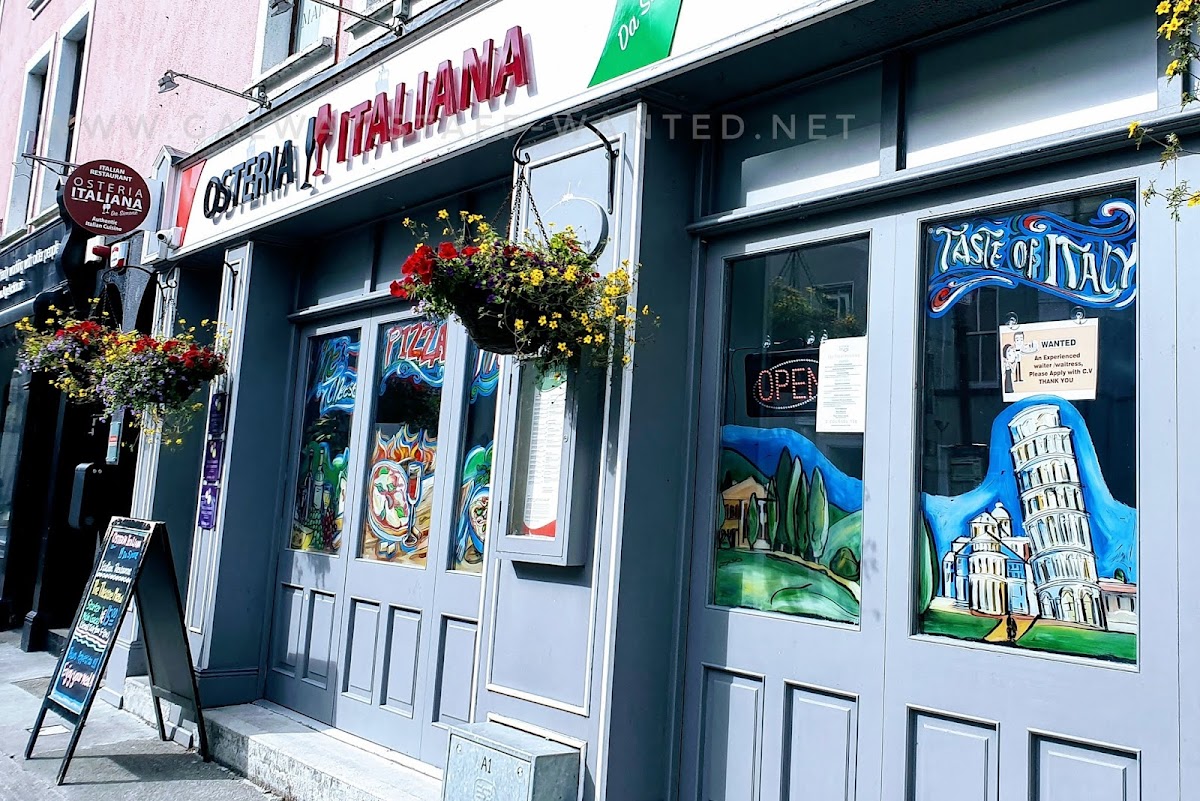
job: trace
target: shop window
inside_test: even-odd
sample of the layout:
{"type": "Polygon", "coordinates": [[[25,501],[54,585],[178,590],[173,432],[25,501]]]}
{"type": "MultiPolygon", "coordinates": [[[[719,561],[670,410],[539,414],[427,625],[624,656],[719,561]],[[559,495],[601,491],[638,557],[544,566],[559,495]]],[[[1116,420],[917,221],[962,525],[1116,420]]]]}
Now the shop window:
{"type": "Polygon", "coordinates": [[[31,66],[26,74],[17,132],[13,173],[10,185],[9,201],[4,221],[4,232],[8,234],[23,229],[35,214],[32,208],[36,199],[33,189],[33,184],[36,168],[22,157],[25,152],[41,153],[50,57],[48,51],[31,66]]]}
{"type": "Polygon", "coordinates": [[[390,324],[381,328],[373,424],[369,429],[371,454],[365,478],[365,507],[360,558],[421,568],[426,567],[433,510],[438,434],[445,369],[446,324],[422,320],[390,324]]]}
{"type": "Polygon", "coordinates": [[[716,211],[764,204],[878,176],[880,163],[882,91],[882,70],[876,66],[800,90],[792,90],[755,107],[735,109],[706,121],[701,129],[680,122],[674,134],[716,140],[716,211]]]}
{"type": "Polygon", "coordinates": [[[714,564],[713,599],[715,604],[857,624],[860,616],[863,504],[863,416],[865,404],[866,332],[870,241],[862,237],[792,249],[735,263],[728,271],[729,300],[726,310],[726,357],[714,564]]]}
{"type": "Polygon", "coordinates": [[[1137,617],[1108,620],[1098,599],[1135,594],[1139,568],[1136,506],[1137,404],[1137,197],[1132,189],[1035,202],[1018,207],[929,222],[923,226],[922,361],[919,521],[916,540],[918,633],[979,642],[1002,643],[1031,650],[1132,662],[1137,654],[1137,617]],[[984,605],[974,593],[977,566],[957,559],[963,554],[999,553],[1006,561],[1008,590],[999,603],[984,605]],[[980,380],[983,363],[995,364],[997,381],[980,380]],[[964,470],[963,453],[974,456],[964,470]]]}
{"type": "Polygon", "coordinates": [[[352,331],[313,338],[309,340],[301,436],[290,536],[290,548],[298,550],[330,554],[338,554],[343,540],[348,469],[351,462],[351,431],[355,410],[360,342],[360,332],[352,331]]]}
{"type": "Polygon", "coordinates": [[[480,350],[471,345],[471,377],[468,392],[464,439],[460,460],[461,468],[459,492],[456,507],[451,569],[464,572],[481,573],[490,504],[496,416],[498,405],[497,392],[500,375],[499,357],[492,353],[480,350]]]}
{"type": "MultiPolygon", "coordinates": [[[[71,161],[75,148],[85,69],[87,37],[89,17],[85,15],[72,24],[59,45],[45,147],[45,156],[60,161],[71,161]]],[[[42,170],[37,212],[54,207],[60,176],[51,170],[42,170]]]]}
{"type": "Polygon", "coordinates": [[[907,167],[917,167],[1096,124],[1147,113],[1157,109],[1157,63],[1154,30],[1155,18],[1142,4],[1119,0],[1092,0],[1064,4],[915,52],[905,104],[906,116],[907,167]]]}
{"type": "Polygon", "coordinates": [[[320,39],[322,17],[326,8],[309,0],[296,0],[291,10],[289,47],[288,52],[289,56],[303,51],[317,43],[320,39]]]}
{"type": "Polygon", "coordinates": [[[337,12],[308,0],[292,0],[287,9],[276,11],[264,0],[263,42],[258,81],[271,89],[276,89],[319,64],[327,64],[332,53],[332,37],[335,30],[337,12]]]}

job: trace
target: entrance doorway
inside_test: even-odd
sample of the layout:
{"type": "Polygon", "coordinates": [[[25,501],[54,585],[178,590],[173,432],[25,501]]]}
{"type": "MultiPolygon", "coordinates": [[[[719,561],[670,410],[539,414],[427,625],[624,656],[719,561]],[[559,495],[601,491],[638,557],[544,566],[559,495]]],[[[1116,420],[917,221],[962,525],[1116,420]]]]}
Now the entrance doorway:
{"type": "Polygon", "coordinates": [[[458,328],[403,313],[340,321],[307,329],[302,334],[290,481],[287,485],[267,697],[308,716],[438,767],[445,757],[446,724],[468,722],[490,478],[499,368],[496,356],[478,351],[458,328]]]}
{"type": "Polygon", "coordinates": [[[934,207],[918,200],[854,220],[852,215],[707,243],[701,397],[680,796],[687,801],[780,801],[805,798],[988,801],[1179,796],[1178,547],[1173,314],[1138,315],[1140,304],[1173,309],[1172,280],[1142,293],[1135,275],[1139,258],[1170,272],[1176,263],[1171,228],[1137,202],[1151,169],[1127,168],[1033,185],[1008,177],[984,197],[981,183],[934,207]],[[1162,361],[1141,358],[1157,346],[1162,361]]]}

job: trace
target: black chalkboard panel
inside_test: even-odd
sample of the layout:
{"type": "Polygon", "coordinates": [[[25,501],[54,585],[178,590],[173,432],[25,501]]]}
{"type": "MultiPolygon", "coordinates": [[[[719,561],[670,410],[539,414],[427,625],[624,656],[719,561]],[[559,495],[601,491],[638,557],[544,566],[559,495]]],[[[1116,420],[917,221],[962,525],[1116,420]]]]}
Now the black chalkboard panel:
{"type": "Polygon", "coordinates": [[[66,646],[54,674],[28,742],[25,758],[30,759],[46,714],[52,707],[74,727],[58,776],[59,785],[63,781],[86,718],[98,689],[123,621],[133,599],[137,600],[155,713],[161,739],[168,739],[159,704],[162,699],[181,706],[195,720],[200,751],[206,761],[209,757],[198,688],[194,674],[166,528],[163,523],[113,517],[102,540],[98,559],[77,612],[66,646]]]}
{"type": "Polygon", "coordinates": [[[132,597],[134,580],[140,571],[153,526],[137,521],[113,521],[106,533],[99,557],[74,627],[50,687],[49,698],[60,706],[79,715],[89,695],[98,688],[102,669],[132,597]]]}

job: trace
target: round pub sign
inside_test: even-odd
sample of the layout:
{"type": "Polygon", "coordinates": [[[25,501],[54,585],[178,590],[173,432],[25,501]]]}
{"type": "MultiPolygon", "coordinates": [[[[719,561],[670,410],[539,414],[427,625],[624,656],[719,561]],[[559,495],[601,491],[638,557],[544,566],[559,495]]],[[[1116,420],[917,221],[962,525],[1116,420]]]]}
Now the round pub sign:
{"type": "Polygon", "coordinates": [[[106,160],[95,160],[76,167],[68,177],[64,195],[64,203],[68,214],[77,225],[94,234],[116,236],[127,234],[137,229],[148,216],[150,201],[150,192],[145,180],[131,168],[118,162],[106,160]]]}

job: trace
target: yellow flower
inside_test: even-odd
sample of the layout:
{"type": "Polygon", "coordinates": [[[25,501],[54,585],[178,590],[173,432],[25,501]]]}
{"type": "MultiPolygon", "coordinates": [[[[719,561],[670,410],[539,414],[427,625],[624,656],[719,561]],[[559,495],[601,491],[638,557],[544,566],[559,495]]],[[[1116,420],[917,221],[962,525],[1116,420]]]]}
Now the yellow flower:
{"type": "Polygon", "coordinates": [[[1141,125],[1140,121],[1134,121],[1129,124],[1128,129],[1128,138],[1134,138],[1138,133],[1141,128],[1141,125]]]}
{"type": "Polygon", "coordinates": [[[1179,73],[1182,68],[1182,64],[1180,60],[1176,59],[1169,63],[1166,69],[1165,74],[1169,77],[1173,77],[1179,73]]]}
{"type": "Polygon", "coordinates": [[[555,319],[562,319],[562,314],[559,312],[554,312],[551,316],[555,319]]]}
{"type": "Polygon", "coordinates": [[[491,231],[491,227],[485,222],[480,222],[478,226],[478,231],[482,234],[486,234],[491,231]]]}
{"type": "Polygon", "coordinates": [[[550,277],[555,278],[559,277],[558,276],[558,269],[556,268],[551,268],[550,267],[549,272],[550,277]]]}
{"type": "Polygon", "coordinates": [[[544,280],[544,274],[541,269],[535,268],[530,272],[529,279],[530,284],[536,287],[544,280]]]}
{"type": "Polygon", "coordinates": [[[414,225],[414,221],[409,217],[405,217],[401,223],[406,227],[410,227],[414,225]]]}
{"type": "Polygon", "coordinates": [[[593,339],[592,335],[588,334],[583,339],[584,344],[588,344],[590,345],[592,343],[593,339]]]}
{"type": "Polygon", "coordinates": [[[630,355],[626,354],[622,357],[622,365],[629,365],[631,361],[630,355]]]}
{"type": "Polygon", "coordinates": [[[557,329],[558,327],[558,322],[553,320],[549,322],[549,327],[552,329],[557,329]]]}
{"type": "Polygon", "coordinates": [[[540,316],[538,321],[539,325],[544,326],[547,324],[547,318],[545,315],[541,315],[543,316],[540,316]]]}
{"type": "Polygon", "coordinates": [[[183,443],[183,439],[181,438],[176,438],[175,443],[177,445],[182,445],[183,443]]]}
{"type": "Polygon", "coordinates": [[[570,282],[574,282],[577,277],[577,268],[574,266],[569,266],[564,272],[563,277],[565,281],[570,282]]]}
{"type": "Polygon", "coordinates": [[[558,350],[564,352],[567,350],[567,345],[563,342],[559,342],[558,345],[558,350]]]}
{"type": "Polygon", "coordinates": [[[642,314],[645,315],[649,315],[651,312],[650,308],[647,304],[643,307],[642,314]]]}
{"type": "Polygon", "coordinates": [[[514,324],[516,331],[522,331],[525,326],[525,322],[521,319],[517,319],[514,324]]]}
{"type": "Polygon", "coordinates": [[[1200,192],[1192,194],[1187,201],[1187,206],[1194,207],[1200,205],[1200,192]]]}
{"type": "Polygon", "coordinates": [[[594,339],[597,344],[602,344],[605,339],[605,335],[602,333],[596,333],[594,339]]]}
{"type": "Polygon", "coordinates": [[[442,220],[446,220],[449,219],[449,213],[446,209],[438,210],[437,217],[442,220]]]}
{"type": "Polygon", "coordinates": [[[201,322],[201,326],[208,326],[210,322],[208,319],[203,319],[201,322]]]}
{"type": "Polygon", "coordinates": [[[1156,13],[1159,15],[1165,15],[1171,13],[1171,3],[1167,0],[1163,0],[1163,2],[1160,2],[1156,9],[1156,13]]]}

